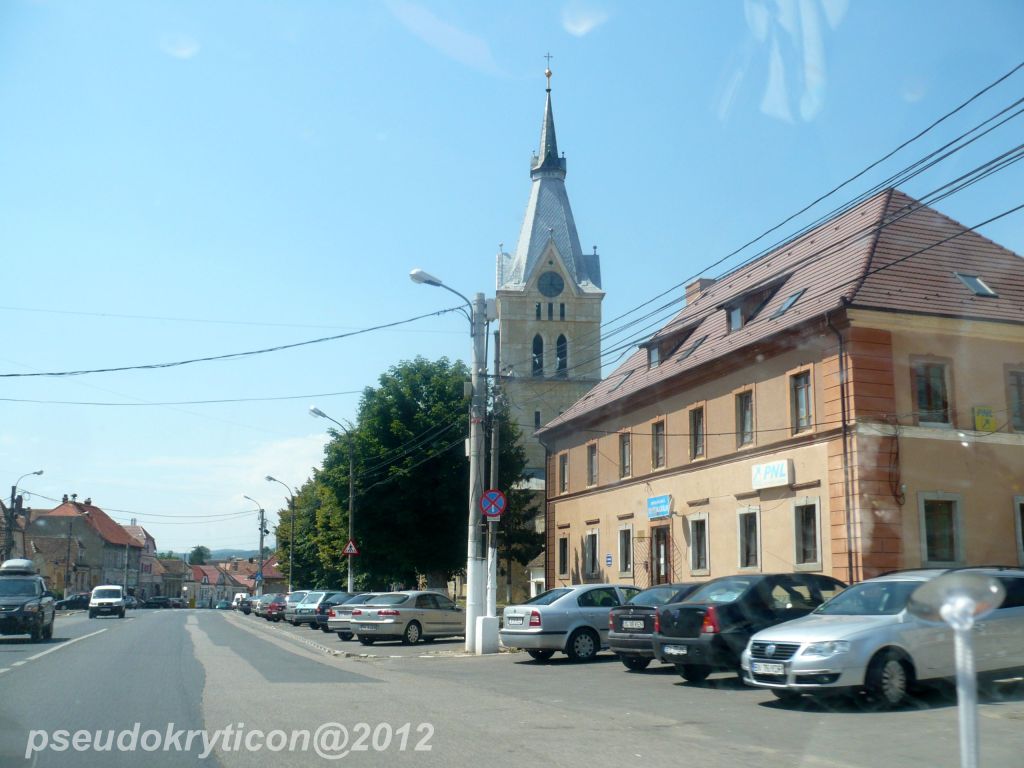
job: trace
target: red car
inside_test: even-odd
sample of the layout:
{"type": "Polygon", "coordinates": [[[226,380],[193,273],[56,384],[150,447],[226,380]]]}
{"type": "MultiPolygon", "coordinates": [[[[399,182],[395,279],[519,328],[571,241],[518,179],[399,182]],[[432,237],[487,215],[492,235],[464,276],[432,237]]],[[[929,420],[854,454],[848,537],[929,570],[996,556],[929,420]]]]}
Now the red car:
{"type": "Polygon", "coordinates": [[[273,621],[277,622],[282,620],[287,604],[285,595],[276,595],[272,601],[268,605],[264,613],[264,618],[269,621],[273,621]]]}

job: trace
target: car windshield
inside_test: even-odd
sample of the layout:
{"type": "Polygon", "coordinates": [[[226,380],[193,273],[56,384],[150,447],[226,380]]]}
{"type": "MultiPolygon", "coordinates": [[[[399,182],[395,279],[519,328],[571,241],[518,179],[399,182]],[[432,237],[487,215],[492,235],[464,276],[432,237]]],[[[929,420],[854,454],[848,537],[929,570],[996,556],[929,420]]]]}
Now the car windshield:
{"type": "Polygon", "coordinates": [[[292,593],[286,598],[289,603],[298,603],[302,601],[305,597],[307,593],[305,592],[299,592],[297,593],[292,593]]]}
{"type": "Polygon", "coordinates": [[[683,602],[690,603],[730,603],[736,600],[754,583],[755,579],[751,577],[728,577],[709,583],[691,593],[683,602]]]}
{"type": "Polygon", "coordinates": [[[118,599],[122,597],[121,590],[112,588],[110,589],[98,589],[93,592],[93,599],[118,599]]]}
{"type": "Polygon", "coordinates": [[[372,605],[399,605],[409,600],[411,596],[403,594],[392,593],[380,595],[372,600],[372,605]]]}
{"type": "Polygon", "coordinates": [[[572,589],[562,588],[556,588],[545,591],[522,604],[527,605],[549,605],[566,595],[571,593],[572,589]]]}
{"type": "Polygon", "coordinates": [[[905,608],[911,595],[924,582],[918,581],[868,581],[848,588],[817,608],[813,613],[827,615],[889,615],[898,613],[905,608]]]}
{"type": "Polygon", "coordinates": [[[323,597],[325,593],[321,592],[310,592],[300,601],[304,604],[315,604],[323,597]]]}
{"type": "Polygon", "coordinates": [[[652,588],[643,591],[635,595],[626,603],[627,605],[648,606],[656,606],[664,604],[673,598],[680,591],[675,587],[666,585],[652,588]]]}
{"type": "Polygon", "coordinates": [[[36,594],[36,585],[33,580],[23,579],[0,579],[0,596],[32,596],[36,594]]]}
{"type": "Polygon", "coordinates": [[[358,605],[365,604],[378,597],[378,594],[374,593],[357,595],[344,602],[343,605],[358,605]]]}

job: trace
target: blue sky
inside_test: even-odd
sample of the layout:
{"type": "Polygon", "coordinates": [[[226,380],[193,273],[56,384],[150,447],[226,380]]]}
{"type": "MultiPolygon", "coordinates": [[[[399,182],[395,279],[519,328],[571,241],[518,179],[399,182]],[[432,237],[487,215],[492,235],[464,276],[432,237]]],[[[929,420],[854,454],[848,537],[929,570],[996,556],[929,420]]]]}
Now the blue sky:
{"type": "MultiPolygon", "coordinates": [[[[466,294],[494,291],[494,253],[515,245],[529,189],[529,158],[537,143],[543,106],[545,53],[550,51],[557,138],[568,159],[567,184],[583,247],[599,246],[607,319],[621,315],[693,275],[880,157],[1020,62],[1024,3],[1003,1],[751,0],[744,2],[253,2],[6,1],[0,7],[0,243],[3,267],[1,374],[20,374],[166,362],[275,346],[396,321],[452,306],[450,294],[409,282],[408,270],[421,266],[466,294]]],[[[466,358],[470,346],[465,319],[450,313],[401,327],[288,351],[176,368],[69,377],[0,378],[0,488],[41,467],[46,474],[23,481],[35,509],[68,492],[90,497],[122,523],[135,516],[165,548],[256,546],[252,496],[270,511],[283,505],[283,488],[263,481],[267,473],[298,487],[321,460],[326,425],[305,413],[312,402],[339,420],[355,416],[359,392],[389,366],[418,354],[466,358]],[[179,401],[300,396],[316,393],[349,393],[315,398],[209,405],[145,405],[179,401]],[[142,403],[136,406],[69,405],[26,401],[142,403]]],[[[1022,96],[1022,71],[828,202],[838,205],[1022,96]]],[[[939,204],[940,209],[969,226],[1020,203],[1024,170],[1015,166],[939,204]]],[[[1015,121],[902,188],[918,196],[1016,144],[1020,125],[1015,121]]],[[[1024,254],[1024,215],[988,225],[983,234],[1024,254]]]]}

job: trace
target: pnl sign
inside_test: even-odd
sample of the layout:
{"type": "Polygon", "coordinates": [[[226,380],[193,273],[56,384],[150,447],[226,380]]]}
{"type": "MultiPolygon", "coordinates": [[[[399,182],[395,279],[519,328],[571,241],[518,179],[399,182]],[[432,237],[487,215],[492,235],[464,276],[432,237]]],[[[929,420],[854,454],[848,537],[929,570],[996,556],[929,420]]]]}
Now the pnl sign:
{"type": "Polygon", "coordinates": [[[752,466],[752,486],[754,490],[778,487],[791,485],[793,481],[793,474],[792,461],[787,459],[763,464],[757,464],[752,466]]]}
{"type": "Polygon", "coordinates": [[[671,513],[671,503],[672,499],[671,495],[664,495],[660,496],[647,498],[648,519],[651,520],[669,517],[671,513]]]}

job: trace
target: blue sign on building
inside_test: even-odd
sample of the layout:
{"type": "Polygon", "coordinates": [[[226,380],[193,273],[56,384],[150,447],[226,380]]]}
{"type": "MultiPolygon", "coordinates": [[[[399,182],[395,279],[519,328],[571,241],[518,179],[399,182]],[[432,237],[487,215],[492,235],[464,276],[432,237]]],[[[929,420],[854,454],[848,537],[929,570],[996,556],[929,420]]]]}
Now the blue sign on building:
{"type": "Polygon", "coordinates": [[[648,518],[651,520],[669,517],[671,513],[671,495],[664,495],[660,496],[647,498],[648,518]]]}

